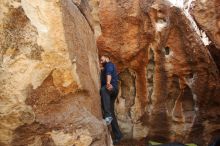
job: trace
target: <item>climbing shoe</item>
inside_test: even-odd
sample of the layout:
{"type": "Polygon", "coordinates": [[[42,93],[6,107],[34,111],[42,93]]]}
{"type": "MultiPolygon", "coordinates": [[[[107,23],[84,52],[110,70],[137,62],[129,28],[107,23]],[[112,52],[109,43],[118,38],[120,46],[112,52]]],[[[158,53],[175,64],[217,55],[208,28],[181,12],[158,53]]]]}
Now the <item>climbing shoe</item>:
{"type": "Polygon", "coordinates": [[[105,120],[106,124],[109,125],[110,125],[113,119],[112,117],[106,117],[105,120]]]}

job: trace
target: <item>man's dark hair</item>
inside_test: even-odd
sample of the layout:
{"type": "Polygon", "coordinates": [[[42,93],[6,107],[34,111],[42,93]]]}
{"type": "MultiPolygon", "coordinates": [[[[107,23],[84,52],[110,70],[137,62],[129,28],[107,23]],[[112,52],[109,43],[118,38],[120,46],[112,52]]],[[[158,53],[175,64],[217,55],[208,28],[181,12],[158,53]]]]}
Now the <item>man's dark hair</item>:
{"type": "Polygon", "coordinates": [[[107,53],[105,53],[100,56],[108,57],[106,58],[110,59],[110,55],[107,53]]]}

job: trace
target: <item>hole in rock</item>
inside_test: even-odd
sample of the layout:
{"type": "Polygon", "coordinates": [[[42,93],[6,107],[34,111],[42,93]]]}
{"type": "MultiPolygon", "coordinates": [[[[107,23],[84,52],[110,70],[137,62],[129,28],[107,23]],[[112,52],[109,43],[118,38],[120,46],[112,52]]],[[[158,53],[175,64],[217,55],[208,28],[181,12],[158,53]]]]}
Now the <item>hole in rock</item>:
{"type": "Polygon", "coordinates": [[[169,47],[165,47],[165,55],[169,55],[170,53],[170,48],[169,47]]]}

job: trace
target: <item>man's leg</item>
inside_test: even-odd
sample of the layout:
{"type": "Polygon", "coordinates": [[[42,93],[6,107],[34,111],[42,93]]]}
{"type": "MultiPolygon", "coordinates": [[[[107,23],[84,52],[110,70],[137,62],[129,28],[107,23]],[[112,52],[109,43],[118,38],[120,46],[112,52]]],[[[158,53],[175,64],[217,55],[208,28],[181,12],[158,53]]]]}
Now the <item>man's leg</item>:
{"type": "Polygon", "coordinates": [[[108,90],[107,90],[105,86],[104,86],[100,89],[101,100],[102,102],[102,106],[104,111],[104,115],[105,119],[107,117],[112,117],[110,104],[111,104],[110,94],[108,90]]]}
{"type": "MultiPolygon", "coordinates": [[[[102,114],[103,120],[105,117],[104,110],[103,101],[101,97],[101,104],[102,114]]],[[[100,91],[100,98],[101,96],[101,89],[100,91]]]]}
{"type": "Polygon", "coordinates": [[[115,137],[115,139],[121,139],[122,135],[122,134],[119,128],[116,116],[115,115],[114,109],[114,105],[118,92],[116,89],[115,91],[113,91],[111,98],[111,111],[113,120],[112,120],[111,124],[113,133],[115,137]]]}

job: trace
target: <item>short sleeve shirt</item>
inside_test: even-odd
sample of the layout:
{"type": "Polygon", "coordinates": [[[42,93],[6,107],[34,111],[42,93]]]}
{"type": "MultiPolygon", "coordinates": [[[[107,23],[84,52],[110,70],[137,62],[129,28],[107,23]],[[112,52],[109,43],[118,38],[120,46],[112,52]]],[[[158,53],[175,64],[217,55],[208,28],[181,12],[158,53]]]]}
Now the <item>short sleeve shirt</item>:
{"type": "Polygon", "coordinates": [[[118,88],[118,76],[115,64],[111,63],[113,62],[110,62],[106,63],[102,72],[101,73],[101,85],[102,87],[106,85],[106,83],[107,75],[111,75],[112,79],[111,80],[111,84],[112,84],[114,88],[118,88]]]}

